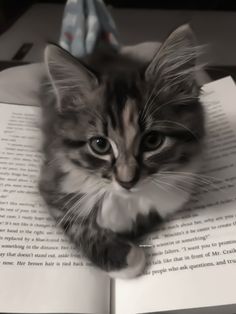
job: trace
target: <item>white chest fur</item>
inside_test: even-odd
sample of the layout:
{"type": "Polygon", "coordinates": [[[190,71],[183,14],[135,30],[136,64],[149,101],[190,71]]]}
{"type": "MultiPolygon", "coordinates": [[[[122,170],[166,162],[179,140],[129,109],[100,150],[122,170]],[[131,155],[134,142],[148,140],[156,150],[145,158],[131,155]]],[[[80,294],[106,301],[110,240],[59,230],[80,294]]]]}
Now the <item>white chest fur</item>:
{"type": "Polygon", "coordinates": [[[130,231],[134,222],[138,214],[147,215],[152,210],[156,210],[160,216],[164,218],[182,207],[189,198],[190,193],[179,189],[173,186],[169,188],[159,188],[152,183],[142,186],[142,190],[137,190],[137,192],[125,193],[124,194],[115,192],[110,194],[104,201],[98,220],[99,225],[105,228],[108,228],[116,232],[130,231]]]}

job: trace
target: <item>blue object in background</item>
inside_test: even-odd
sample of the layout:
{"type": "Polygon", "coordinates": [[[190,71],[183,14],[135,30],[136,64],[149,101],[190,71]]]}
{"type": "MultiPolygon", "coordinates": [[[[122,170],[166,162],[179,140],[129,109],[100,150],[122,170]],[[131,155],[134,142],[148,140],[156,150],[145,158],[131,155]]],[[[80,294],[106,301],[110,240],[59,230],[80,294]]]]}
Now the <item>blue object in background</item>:
{"type": "Polygon", "coordinates": [[[92,53],[95,48],[108,46],[115,50],[119,49],[119,46],[115,24],[102,0],[68,0],[65,7],[59,44],[73,55],[76,57],[81,57],[92,53]]]}

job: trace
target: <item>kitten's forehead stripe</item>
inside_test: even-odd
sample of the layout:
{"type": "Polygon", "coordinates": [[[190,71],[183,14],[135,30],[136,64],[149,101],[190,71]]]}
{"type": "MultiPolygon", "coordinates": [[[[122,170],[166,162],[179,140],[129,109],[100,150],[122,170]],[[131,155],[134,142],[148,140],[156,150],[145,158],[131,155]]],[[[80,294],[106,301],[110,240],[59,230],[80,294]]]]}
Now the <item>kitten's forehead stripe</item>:
{"type": "Polygon", "coordinates": [[[121,77],[117,76],[108,82],[106,90],[106,105],[108,117],[108,122],[109,128],[108,133],[108,137],[113,140],[116,145],[117,150],[113,150],[115,158],[114,169],[117,179],[124,182],[129,182],[135,179],[138,175],[137,168],[138,170],[137,162],[135,158],[135,153],[138,149],[134,146],[139,142],[136,139],[140,131],[139,126],[139,109],[138,105],[140,102],[140,93],[134,79],[130,77],[121,77]]]}
{"type": "MultiPolygon", "coordinates": [[[[119,130],[119,132],[123,133],[124,127],[122,116],[123,111],[126,106],[128,99],[140,99],[140,92],[138,87],[136,83],[138,80],[137,76],[138,74],[134,72],[128,73],[122,72],[109,80],[106,85],[106,91],[105,95],[106,103],[106,109],[113,128],[119,130]]],[[[132,114],[130,118],[132,119],[132,114]]]]}
{"type": "Polygon", "coordinates": [[[137,162],[135,156],[136,149],[135,145],[140,144],[136,140],[139,133],[138,112],[138,107],[136,102],[134,99],[127,97],[125,104],[124,104],[122,112],[120,112],[120,124],[122,127],[122,133],[119,129],[113,130],[113,135],[115,136],[115,140],[118,144],[118,155],[116,159],[115,174],[118,181],[126,182],[130,182],[135,180],[138,178],[139,174],[137,162]]]}
{"type": "Polygon", "coordinates": [[[123,111],[122,114],[124,133],[124,138],[126,149],[126,151],[132,153],[131,150],[134,143],[135,138],[138,133],[139,128],[138,121],[138,114],[137,107],[134,100],[130,99],[128,99],[125,106],[123,111]]]}

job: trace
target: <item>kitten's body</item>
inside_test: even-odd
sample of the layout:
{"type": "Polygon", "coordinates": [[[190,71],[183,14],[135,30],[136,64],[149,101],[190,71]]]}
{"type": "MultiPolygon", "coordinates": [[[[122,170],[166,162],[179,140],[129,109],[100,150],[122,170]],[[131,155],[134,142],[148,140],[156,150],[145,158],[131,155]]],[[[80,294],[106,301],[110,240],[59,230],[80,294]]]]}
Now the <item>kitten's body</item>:
{"type": "Polygon", "coordinates": [[[186,28],[175,32],[175,36],[171,35],[149,65],[117,55],[96,55],[82,61],[86,67],[55,47],[49,47],[46,53],[46,61],[54,93],[42,101],[45,161],[42,169],[40,189],[54,216],[76,244],[93,263],[113,275],[123,277],[131,277],[141,274],[145,264],[144,252],[133,243],[133,239],[155,227],[158,221],[182,207],[189,198],[192,189],[194,176],[189,176],[185,173],[194,173],[199,167],[199,156],[204,132],[202,107],[198,100],[199,90],[193,76],[193,60],[195,56],[188,43],[189,55],[179,56],[180,51],[186,54],[186,46],[182,51],[180,45],[184,38],[190,36],[190,31],[186,28]],[[107,144],[109,149],[104,153],[107,144]]]}

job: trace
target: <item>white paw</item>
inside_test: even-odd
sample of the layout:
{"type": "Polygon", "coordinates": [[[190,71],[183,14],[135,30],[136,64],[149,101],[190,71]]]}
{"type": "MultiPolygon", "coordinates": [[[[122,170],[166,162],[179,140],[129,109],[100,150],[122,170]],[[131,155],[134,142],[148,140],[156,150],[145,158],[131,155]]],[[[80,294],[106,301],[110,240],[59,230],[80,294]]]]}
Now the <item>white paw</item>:
{"type": "Polygon", "coordinates": [[[129,278],[133,278],[138,276],[141,275],[145,267],[146,261],[145,255],[143,249],[140,248],[136,246],[133,246],[129,253],[127,257],[127,262],[128,266],[118,271],[109,272],[109,275],[114,278],[119,278],[124,279],[129,278]]]}

